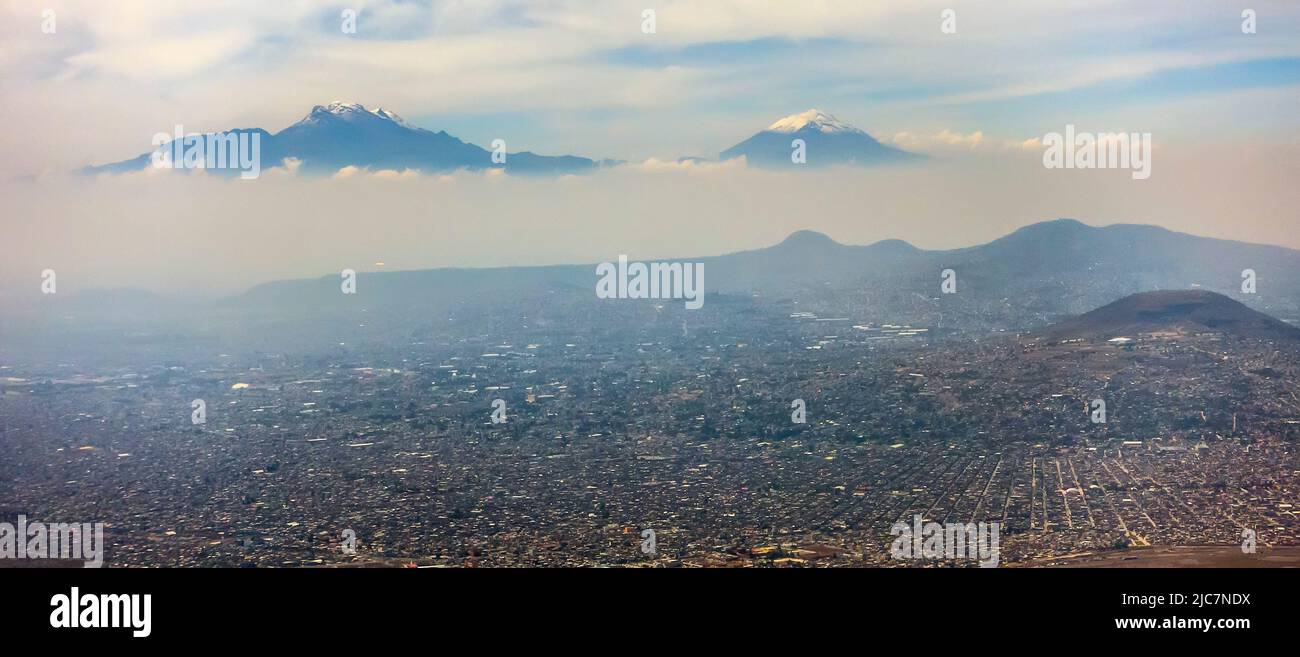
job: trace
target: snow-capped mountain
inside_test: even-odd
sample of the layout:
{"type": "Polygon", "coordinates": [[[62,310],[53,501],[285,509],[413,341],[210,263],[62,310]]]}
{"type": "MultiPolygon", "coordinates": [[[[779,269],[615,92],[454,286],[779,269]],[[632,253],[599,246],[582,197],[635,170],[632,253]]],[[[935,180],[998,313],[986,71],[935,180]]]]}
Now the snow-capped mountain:
{"type": "Polygon", "coordinates": [[[346,121],[356,121],[379,120],[389,121],[410,129],[419,129],[408,123],[398,115],[383,108],[368,109],[359,103],[340,101],[335,101],[325,106],[316,106],[308,116],[299,123],[313,122],[336,118],[346,121]]]}
{"type": "Polygon", "coordinates": [[[865,132],[823,111],[813,108],[778,120],[762,131],[721,153],[720,159],[725,160],[745,156],[749,165],[765,167],[819,166],[839,164],[870,165],[908,161],[922,156],[882,144],[865,132]],[[804,165],[796,163],[791,155],[796,151],[793,142],[797,139],[803,140],[804,165]]]}
{"type": "MultiPolygon", "coordinates": [[[[260,134],[261,163],[263,168],[277,166],[288,157],[301,160],[300,171],[323,174],[329,174],[349,166],[375,169],[415,169],[426,172],[442,172],[463,169],[502,168],[515,173],[574,173],[592,170],[599,165],[590,159],[573,156],[545,156],[526,151],[507,153],[504,163],[493,163],[490,150],[461,140],[443,131],[434,132],[412,125],[395,113],[383,108],[369,109],[359,103],[336,101],[326,105],[317,105],[301,120],[275,134],[260,130],[234,130],[230,132],[256,132],[260,134]]],[[[84,169],[89,173],[114,173],[140,169],[150,166],[150,152],[132,159],[84,169]]]]}
{"type": "Polygon", "coordinates": [[[765,129],[770,132],[776,132],[791,133],[806,129],[814,129],[822,133],[854,132],[861,133],[862,131],[819,109],[813,108],[804,112],[791,115],[778,120],[765,129]]]}

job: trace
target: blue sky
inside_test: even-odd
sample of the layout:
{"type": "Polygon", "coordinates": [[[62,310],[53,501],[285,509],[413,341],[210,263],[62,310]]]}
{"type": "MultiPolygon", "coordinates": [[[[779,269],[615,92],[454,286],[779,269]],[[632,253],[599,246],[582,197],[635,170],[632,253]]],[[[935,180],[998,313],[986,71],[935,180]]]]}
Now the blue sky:
{"type": "Polygon", "coordinates": [[[393,269],[605,261],[621,252],[644,258],[706,255],[770,245],[801,228],[821,231],[846,244],[900,238],[926,248],[953,248],[989,241],[1032,222],[1071,216],[1090,224],[1149,223],[1184,232],[1300,248],[1294,185],[1300,173],[1300,2],[1251,0],[1257,30],[1244,33],[1241,3],[1173,0],[806,0],[539,0],[413,1],[205,0],[12,0],[0,11],[0,224],[22,245],[0,257],[0,287],[48,267],[95,285],[230,292],[267,280],[306,276],[382,261],[393,269]],[[385,108],[420,126],[484,145],[503,138],[509,150],[618,159],[628,163],[586,176],[552,179],[418,172],[373,172],[316,179],[276,166],[252,183],[147,171],[119,176],[71,177],[68,172],[149,152],[154,134],[260,127],[276,132],[335,99],[385,108]],[[783,117],[816,107],[893,145],[932,156],[918,166],[772,172],[735,164],[677,164],[679,156],[713,156],[783,117]],[[1045,169],[1039,139],[1070,124],[1085,132],[1151,132],[1154,156],[1150,178],[1138,182],[1122,171],[1045,169]],[[341,30],[344,9],[357,9],[356,33],[341,30]],[[956,32],[941,31],[944,9],[955,10],[956,32]],[[655,32],[642,31],[646,8],[655,10],[655,32]],[[42,30],[46,8],[54,13],[57,29],[42,30]]]}
{"type": "Polygon", "coordinates": [[[1240,6],[1218,2],[1080,0],[987,2],[906,0],[796,3],[731,0],[648,2],[362,0],[341,3],[232,1],[172,3],[126,0],[122,2],[11,2],[0,11],[1,70],[9,96],[28,100],[0,108],[0,117],[27,137],[6,138],[6,173],[74,167],[131,153],[162,127],[182,123],[203,130],[255,125],[278,131],[316,105],[343,99],[394,110],[415,123],[481,143],[504,137],[513,148],[630,160],[713,154],[787,114],[818,106],[884,139],[893,134],[982,133],[989,144],[1025,140],[1067,122],[1109,130],[1160,129],[1168,139],[1258,138],[1290,131],[1291,113],[1263,114],[1254,91],[1296,97],[1300,82],[1300,4],[1279,1],[1253,3],[1257,30],[1243,34],[1240,6]],[[44,8],[56,12],[57,33],[41,32],[44,8]],[[355,34],[341,30],[345,9],[357,11],[355,34]],[[955,10],[956,32],[941,31],[942,11],[955,10]],[[655,10],[655,33],[642,31],[645,8],[655,10]],[[1218,99],[1221,110],[1205,113],[1205,99],[1218,99]],[[116,129],[104,131],[105,113],[116,129]]]}

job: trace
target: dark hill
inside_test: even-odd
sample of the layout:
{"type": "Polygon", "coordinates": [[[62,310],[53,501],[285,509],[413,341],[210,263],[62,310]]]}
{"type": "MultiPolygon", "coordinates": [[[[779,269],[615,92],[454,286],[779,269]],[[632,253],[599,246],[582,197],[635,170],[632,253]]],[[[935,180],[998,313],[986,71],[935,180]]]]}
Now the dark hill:
{"type": "Polygon", "coordinates": [[[1104,340],[1116,337],[1137,337],[1145,334],[1170,332],[1186,334],[1208,332],[1215,332],[1236,337],[1279,340],[1300,340],[1300,329],[1252,309],[1224,295],[1204,290],[1164,290],[1133,294],[1074,318],[1058,323],[1044,330],[1043,335],[1052,340],[1079,339],[1104,340]]]}

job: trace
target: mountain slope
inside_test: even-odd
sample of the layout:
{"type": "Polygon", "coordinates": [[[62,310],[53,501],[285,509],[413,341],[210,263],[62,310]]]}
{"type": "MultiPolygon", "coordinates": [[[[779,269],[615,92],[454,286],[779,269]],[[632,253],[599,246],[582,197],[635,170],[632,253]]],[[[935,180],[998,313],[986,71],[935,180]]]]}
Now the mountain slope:
{"type": "Polygon", "coordinates": [[[805,145],[806,165],[815,167],[839,164],[870,165],[902,162],[917,159],[921,156],[882,144],[865,132],[815,108],[777,120],[766,129],[720,153],[720,160],[727,160],[744,156],[750,165],[764,167],[781,167],[802,166],[792,162],[793,140],[802,139],[805,145]]]}
{"type": "Polygon", "coordinates": [[[1234,337],[1281,340],[1300,340],[1300,329],[1255,310],[1223,295],[1203,290],[1163,290],[1133,294],[1048,328],[1041,333],[1053,340],[1075,339],[1104,340],[1117,337],[1135,337],[1155,333],[1189,334],[1211,332],[1234,337]]]}
{"type": "MultiPolygon", "coordinates": [[[[1091,226],[1065,219],[1032,224],[986,244],[951,250],[923,250],[896,239],[865,245],[846,245],[814,231],[799,231],[773,246],[716,256],[672,258],[705,264],[706,314],[730,300],[744,299],[776,308],[778,313],[796,310],[866,322],[933,327],[932,335],[1035,330],[1093,310],[1134,293],[1197,288],[1222,293],[1254,309],[1294,323],[1300,320],[1300,250],[1199,237],[1142,225],[1091,226]],[[1257,273],[1257,294],[1241,293],[1242,270],[1251,269],[1257,273]],[[939,287],[946,269],[955,272],[956,292],[946,295],[939,287]]],[[[341,294],[337,272],[317,278],[268,282],[218,304],[220,312],[247,318],[273,316],[304,321],[339,313],[389,314],[427,322],[443,309],[455,307],[466,313],[486,305],[592,303],[596,278],[594,263],[535,267],[453,268],[358,273],[358,295],[341,294]]],[[[38,297],[29,305],[44,309],[49,300],[38,297]]]]}
{"type": "MultiPolygon", "coordinates": [[[[273,135],[260,129],[262,169],[278,166],[286,157],[301,160],[301,171],[326,175],[348,166],[374,169],[416,169],[427,172],[440,172],[464,169],[502,168],[513,173],[576,173],[593,170],[599,165],[590,159],[573,156],[543,156],[529,152],[507,153],[504,164],[493,163],[490,151],[459,139],[443,131],[434,132],[411,125],[396,114],[383,108],[369,109],[360,104],[337,101],[324,106],[317,105],[300,121],[273,135]]],[[[128,160],[84,169],[86,173],[117,173],[147,168],[150,164],[150,152],[128,160]]]]}
{"type": "MultiPolygon", "coordinates": [[[[1150,226],[1120,225],[1096,228],[1068,219],[1031,225],[986,244],[947,251],[922,250],[896,239],[865,245],[845,245],[814,231],[800,231],[770,247],[716,256],[674,258],[705,263],[707,293],[795,301],[804,309],[841,315],[851,309],[866,319],[963,331],[1018,330],[1039,327],[1097,308],[1124,296],[1152,290],[1202,288],[1229,294],[1262,311],[1285,318],[1300,317],[1300,251],[1185,235],[1150,226]],[[1258,271],[1259,294],[1240,295],[1240,272],[1247,267],[1258,271]],[[944,269],[956,272],[957,294],[942,294],[939,286],[944,269]]],[[[412,299],[475,298],[504,289],[539,289],[546,286],[590,295],[596,280],[593,265],[479,269],[445,269],[361,274],[368,304],[390,299],[396,308],[412,299]]],[[[266,307],[342,308],[352,301],[338,292],[338,276],[312,280],[278,282],[258,287],[237,302],[266,307]]]]}

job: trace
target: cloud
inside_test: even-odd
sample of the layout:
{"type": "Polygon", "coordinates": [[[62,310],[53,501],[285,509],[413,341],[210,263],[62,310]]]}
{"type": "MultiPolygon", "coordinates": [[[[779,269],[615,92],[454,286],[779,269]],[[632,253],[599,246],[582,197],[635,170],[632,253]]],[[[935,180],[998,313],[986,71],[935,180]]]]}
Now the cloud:
{"type": "Polygon", "coordinates": [[[741,157],[720,161],[695,158],[682,158],[678,160],[663,160],[651,157],[643,162],[620,164],[616,169],[621,170],[649,173],[680,172],[685,173],[714,173],[747,168],[747,158],[741,157]]]}
{"type": "Polygon", "coordinates": [[[914,134],[909,132],[896,133],[892,139],[892,143],[906,150],[925,152],[941,149],[955,148],[967,150],[974,150],[984,142],[984,135],[982,131],[976,131],[966,134],[950,130],[946,128],[936,133],[925,135],[914,134]]]}
{"type": "Polygon", "coordinates": [[[1034,137],[1027,139],[1018,141],[1014,140],[1010,140],[1003,142],[1003,146],[1004,150],[1017,150],[1031,152],[1041,152],[1044,148],[1040,137],[1034,137]]]}
{"type": "Polygon", "coordinates": [[[135,42],[117,43],[66,58],[68,68],[60,77],[66,80],[89,74],[97,74],[139,78],[154,81],[187,77],[197,75],[241,55],[253,43],[253,33],[246,29],[230,29],[217,32],[196,34],[182,37],[154,37],[135,42]]]}
{"type": "MultiPolygon", "coordinates": [[[[0,108],[7,133],[0,136],[0,175],[85,166],[142,152],[150,134],[177,123],[208,131],[257,125],[275,131],[300,118],[312,105],[341,97],[392,108],[436,130],[438,116],[511,114],[536,117],[534,150],[634,160],[722,150],[748,135],[740,126],[764,126],[793,107],[823,106],[841,115],[866,117],[868,132],[930,134],[945,126],[955,133],[1023,134],[1044,109],[1021,101],[1234,62],[1300,57],[1300,7],[1284,2],[1261,1],[1259,34],[1240,35],[1236,14],[1208,4],[1178,5],[1178,21],[1169,21],[1170,6],[1156,3],[1121,6],[1107,0],[1072,0],[1063,4],[997,3],[958,8],[958,33],[945,36],[938,28],[945,2],[913,1],[795,3],[727,0],[706,3],[676,0],[655,3],[657,31],[642,34],[640,0],[601,2],[484,0],[472,3],[363,0],[347,3],[359,10],[356,35],[339,31],[341,6],[238,0],[161,3],[135,0],[107,3],[51,3],[60,18],[57,35],[40,33],[38,15],[20,2],[0,6],[0,78],[6,81],[6,97],[24,99],[0,108]],[[814,44],[817,58],[811,66],[799,44],[814,44]],[[625,52],[630,62],[609,57],[610,52],[625,52]],[[1000,120],[1021,125],[994,125],[992,107],[1000,120]],[[657,54],[678,53],[666,64],[657,54]]],[[[1260,132],[1288,126],[1280,115],[1260,132]]],[[[1077,105],[1061,99],[1060,112],[1077,105]]]]}
{"type": "MultiPolygon", "coordinates": [[[[357,180],[431,180],[446,183],[454,182],[461,179],[472,178],[487,180],[494,180],[508,175],[505,169],[497,168],[489,168],[477,170],[461,169],[449,172],[434,173],[408,168],[400,170],[390,169],[374,169],[349,165],[336,170],[329,178],[336,181],[357,180]]],[[[292,170],[296,172],[298,168],[296,163],[292,170]]]]}
{"type": "Polygon", "coordinates": [[[1300,142],[1255,148],[1163,146],[1150,180],[1133,181],[1125,171],[1044,169],[1041,159],[991,147],[973,163],[967,157],[933,158],[915,166],[776,171],[748,168],[739,163],[648,161],[560,179],[475,172],[427,175],[410,172],[353,170],[342,178],[287,174],[293,165],[268,170],[257,180],[149,169],[117,176],[48,176],[32,181],[0,183],[0,216],[20,228],[0,264],[0,287],[30,293],[41,269],[57,269],[61,288],[132,287],[182,295],[234,294],[268,280],[310,277],[382,260],[390,270],[453,266],[486,266],[600,262],[620,253],[675,259],[770,246],[797,229],[812,228],[859,245],[897,237],[926,248],[952,248],[991,240],[1031,222],[1070,215],[1092,224],[1153,223],[1177,230],[1223,238],[1300,247],[1291,199],[1300,142]]]}
{"type": "Polygon", "coordinates": [[[406,169],[399,171],[387,169],[377,171],[372,174],[374,178],[384,180],[410,180],[420,177],[420,171],[412,169],[406,169]]]}
{"type": "Polygon", "coordinates": [[[293,176],[298,175],[302,162],[299,158],[291,157],[286,157],[277,165],[267,168],[262,175],[282,175],[293,176]]]}

